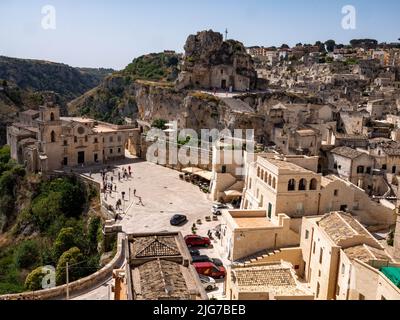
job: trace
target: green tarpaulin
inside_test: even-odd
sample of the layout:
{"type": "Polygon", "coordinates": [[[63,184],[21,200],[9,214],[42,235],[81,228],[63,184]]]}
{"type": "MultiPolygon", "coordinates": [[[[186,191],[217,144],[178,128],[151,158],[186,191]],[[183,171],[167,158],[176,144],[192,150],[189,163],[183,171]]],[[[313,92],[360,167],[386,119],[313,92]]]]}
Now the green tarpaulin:
{"type": "Polygon", "coordinates": [[[390,279],[399,289],[400,287],[400,268],[390,267],[385,267],[380,270],[388,279],[390,279]]]}

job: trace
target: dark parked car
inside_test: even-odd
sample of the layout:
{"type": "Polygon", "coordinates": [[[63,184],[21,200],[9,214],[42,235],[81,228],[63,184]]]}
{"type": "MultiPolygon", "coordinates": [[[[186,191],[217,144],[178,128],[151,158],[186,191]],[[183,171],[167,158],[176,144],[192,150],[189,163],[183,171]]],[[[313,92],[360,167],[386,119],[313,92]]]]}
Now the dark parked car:
{"type": "Polygon", "coordinates": [[[217,259],[211,258],[205,255],[201,255],[199,256],[193,256],[192,259],[193,263],[202,262],[210,262],[217,266],[223,266],[223,264],[221,260],[217,259]]]}
{"type": "Polygon", "coordinates": [[[195,235],[189,235],[184,238],[187,246],[190,248],[193,247],[209,247],[211,244],[211,242],[209,238],[199,236],[195,235]]]}
{"type": "Polygon", "coordinates": [[[187,217],[185,215],[181,215],[177,214],[178,215],[174,215],[171,219],[170,222],[172,226],[179,226],[183,224],[188,221],[187,217]]]}
{"type": "Polygon", "coordinates": [[[197,249],[190,249],[189,251],[192,257],[199,256],[200,256],[200,251],[197,249]]]}

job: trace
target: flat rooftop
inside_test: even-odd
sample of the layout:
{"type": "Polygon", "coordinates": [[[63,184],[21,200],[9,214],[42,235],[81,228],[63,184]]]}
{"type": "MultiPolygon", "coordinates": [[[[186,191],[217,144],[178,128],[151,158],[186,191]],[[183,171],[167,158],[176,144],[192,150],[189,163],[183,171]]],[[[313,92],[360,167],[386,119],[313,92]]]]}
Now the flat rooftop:
{"type": "Polygon", "coordinates": [[[233,217],[234,221],[235,221],[239,228],[268,228],[277,227],[273,223],[268,220],[267,217],[237,217],[239,218],[233,217]]]}

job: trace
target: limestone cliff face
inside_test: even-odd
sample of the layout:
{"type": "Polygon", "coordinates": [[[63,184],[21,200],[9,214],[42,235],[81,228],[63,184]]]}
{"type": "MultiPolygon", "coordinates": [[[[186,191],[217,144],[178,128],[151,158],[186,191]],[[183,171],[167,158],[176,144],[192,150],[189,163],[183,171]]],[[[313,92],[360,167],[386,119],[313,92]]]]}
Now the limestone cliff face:
{"type": "Polygon", "coordinates": [[[181,67],[181,71],[176,85],[180,88],[201,88],[205,89],[218,88],[227,89],[231,87],[233,90],[244,91],[256,88],[257,82],[257,76],[251,56],[247,54],[246,50],[243,44],[234,40],[223,41],[223,36],[219,33],[210,30],[200,32],[195,35],[190,35],[187,40],[185,46],[185,54],[181,67]]]}

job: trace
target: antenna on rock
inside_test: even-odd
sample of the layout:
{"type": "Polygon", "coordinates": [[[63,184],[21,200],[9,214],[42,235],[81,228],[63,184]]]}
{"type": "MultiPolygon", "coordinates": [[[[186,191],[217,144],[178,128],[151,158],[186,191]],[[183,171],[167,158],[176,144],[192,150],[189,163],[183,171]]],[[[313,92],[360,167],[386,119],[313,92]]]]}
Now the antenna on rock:
{"type": "Polygon", "coordinates": [[[225,34],[225,41],[227,41],[228,37],[228,30],[226,27],[225,34]]]}

